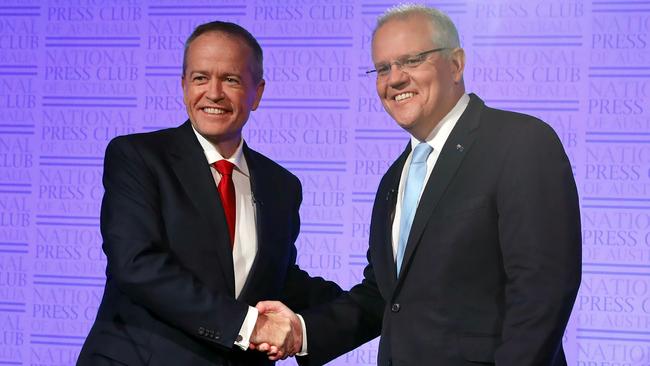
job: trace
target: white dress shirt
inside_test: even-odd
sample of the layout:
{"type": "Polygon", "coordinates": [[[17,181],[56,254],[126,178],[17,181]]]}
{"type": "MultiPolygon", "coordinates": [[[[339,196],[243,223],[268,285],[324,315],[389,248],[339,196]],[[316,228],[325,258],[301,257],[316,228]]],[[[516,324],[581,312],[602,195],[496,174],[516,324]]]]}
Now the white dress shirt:
{"type": "MultiPolygon", "coordinates": [[[[465,110],[468,104],[470,99],[468,95],[464,94],[448,114],[440,121],[429,135],[424,142],[430,145],[433,149],[429,155],[426,162],[426,170],[425,181],[427,182],[436,163],[442,149],[452,131],[460,117],[465,110]]],[[[399,239],[400,224],[405,182],[407,178],[413,150],[421,142],[411,135],[411,152],[407,158],[401,173],[395,212],[394,219],[392,225],[392,246],[394,260],[396,257],[397,250],[399,239]]],[[[420,197],[426,186],[426,182],[420,191],[420,197]]]]}
{"type": "MultiPolygon", "coordinates": [[[[256,213],[250,181],[250,174],[246,160],[243,155],[243,138],[232,156],[227,160],[235,165],[233,170],[232,177],[235,188],[236,212],[235,227],[235,237],[232,255],[235,280],[235,299],[239,296],[249,274],[257,252],[256,213]]],[[[243,350],[248,350],[250,343],[250,339],[258,317],[258,310],[254,307],[249,306],[248,312],[240,329],[239,336],[235,344],[243,350]]],[[[217,189],[221,176],[212,165],[214,163],[224,158],[211,143],[196,131],[193,126],[194,132],[203,150],[215,181],[215,189],[217,189]]],[[[302,328],[303,339],[301,352],[296,355],[307,355],[307,340],[305,323],[303,317],[298,315],[302,328]]]]}
{"type": "MultiPolygon", "coordinates": [[[[253,202],[248,165],[243,155],[243,138],[233,155],[227,160],[235,165],[232,175],[235,191],[236,210],[235,229],[235,239],[232,253],[235,282],[235,299],[239,296],[253,264],[257,251],[256,211],[253,202]]],[[[193,128],[195,134],[203,150],[215,181],[215,191],[222,177],[211,164],[224,159],[213,145],[193,128]]],[[[234,344],[244,350],[248,349],[250,342],[250,338],[258,316],[258,309],[249,306],[248,312],[239,333],[240,337],[234,344]]]]}

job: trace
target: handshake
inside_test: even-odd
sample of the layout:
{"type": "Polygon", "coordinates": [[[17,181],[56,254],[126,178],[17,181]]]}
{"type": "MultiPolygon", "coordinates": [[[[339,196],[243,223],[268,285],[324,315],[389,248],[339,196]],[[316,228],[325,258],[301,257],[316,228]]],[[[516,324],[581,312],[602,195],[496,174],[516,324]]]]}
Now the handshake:
{"type": "Polygon", "coordinates": [[[259,315],[251,336],[249,348],[257,350],[266,353],[270,360],[274,361],[293,356],[301,351],[303,343],[302,322],[295,313],[282,303],[278,301],[261,301],[256,305],[259,315]]]}

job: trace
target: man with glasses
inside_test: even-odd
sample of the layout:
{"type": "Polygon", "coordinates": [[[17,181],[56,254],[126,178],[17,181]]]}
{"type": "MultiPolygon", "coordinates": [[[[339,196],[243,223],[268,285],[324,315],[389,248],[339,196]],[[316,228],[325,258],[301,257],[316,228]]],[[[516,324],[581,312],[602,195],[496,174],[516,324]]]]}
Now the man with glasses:
{"type": "MultiPolygon", "coordinates": [[[[306,323],[308,356],[303,364],[320,365],[381,334],[378,356],[378,365],[446,365],[495,364],[501,366],[566,365],[561,341],[580,282],[581,238],[578,199],[571,166],[556,134],[548,125],[531,116],[488,108],[477,95],[465,93],[463,78],[465,58],[454,23],[440,11],[420,6],[399,6],[388,11],[379,21],[373,35],[372,54],[377,92],[387,113],[412,136],[406,148],[382,178],[374,203],[367,256],[369,262],[362,282],[330,304],[301,313],[306,323]]],[[[258,309],[289,312],[277,303],[258,304],[258,309]]]]}

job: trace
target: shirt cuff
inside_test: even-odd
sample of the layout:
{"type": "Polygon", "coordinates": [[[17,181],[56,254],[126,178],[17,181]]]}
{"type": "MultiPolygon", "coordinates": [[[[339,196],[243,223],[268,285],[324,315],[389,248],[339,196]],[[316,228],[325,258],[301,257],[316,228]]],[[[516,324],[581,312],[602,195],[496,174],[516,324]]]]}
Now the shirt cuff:
{"type": "MultiPolygon", "coordinates": [[[[249,348],[250,344],[250,338],[254,329],[258,316],[258,310],[254,307],[249,306],[248,311],[238,335],[234,343],[238,347],[245,351],[249,348]]],[[[304,340],[303,343],[304,346],[304,340]]]]}
{"type": "Polygon", "coordinates": [[[307,342],[307,337],[306,326],[303,318],[300,314],[296,314],[299,319],[301,323],[302,329],[302,346],[301,351],[296,354],[296,356],[304,356],[308,355],[307,342]]]}

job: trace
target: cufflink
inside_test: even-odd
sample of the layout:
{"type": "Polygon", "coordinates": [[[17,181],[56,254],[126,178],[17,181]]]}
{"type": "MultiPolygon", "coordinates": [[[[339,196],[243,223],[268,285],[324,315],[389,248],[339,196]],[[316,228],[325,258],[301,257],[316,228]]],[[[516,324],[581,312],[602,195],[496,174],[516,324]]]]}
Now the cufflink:
{"type": "Polygon", "coordinates": [[[243,336],[241,335],[237,335],[236,340],[236,342],[241,342],[243,340],[243,336]]]}

